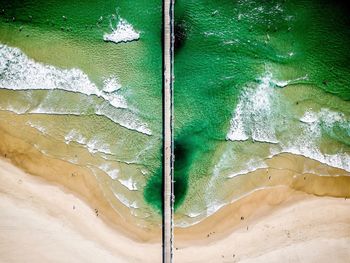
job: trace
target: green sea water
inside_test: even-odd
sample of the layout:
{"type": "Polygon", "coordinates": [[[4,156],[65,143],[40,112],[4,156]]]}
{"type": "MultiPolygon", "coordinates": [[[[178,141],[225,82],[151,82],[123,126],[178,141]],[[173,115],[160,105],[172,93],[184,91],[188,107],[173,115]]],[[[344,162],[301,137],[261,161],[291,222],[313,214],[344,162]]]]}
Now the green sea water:
{"type": "MultiPolygon", "coordinates": [[[[238,175],[267,166],[266,159],[281,152],[289,152],[303,155],[343,169],[349,169],[350,107],[350,69],[349,64],[350,30],[349,7],[340,1],[256,1],[251,0],[231,1],[178,1],[175,6],[175,96],[175,186],[177,215],[190,219],[210,214],[226,203],[245,194],[238,175]]],[[[260,188],[263,184],[257,184],[249,190],[260,188]]]]}
{"type": "Polygon", "coordinates": [[[15,118],[2,113],[0,123],[21,131],[15,135],[32,144],[46,155],[88,167],[96,176],[107,198],[120,215],[138,217],[141,225],[154,222],[159,225],[160,215],[144,200],[144,188],[148,180],[161,168],[162,90],[162,52],[161,47],[162,1],[84,1],[31,0],[17,1],[0,1],[0,43],[2,47],[0,59],[1,70],[0,101],[1,110],[14,112],[20,114],[15,118]],[[70,92],[59,88],[74,83],[81,86],[80,91],[92,85],[102,92],[106,80],[116,78],[121,88],[111,95],[126,102],[127,107],[114,107],[102,96],[87,95],[82,92],[70,92]],[[103,37],[117,27],[120,20],[126,21],[140,36],[138,40],[124,43],[104,42],[103,37]],[[54,80],[43,84],[36,80],[36,74],[31,73],[31,68],[37,68],[36,73],[45,72],[45,78],[54,80]],[[79,69],[86,77],[64,77],[73,75],[73,69],[79,69]],[[60,70],[68,70],[65,74],[61,75],[60,70]],[[35,89],[37,84],[41,85],[39,90],[35,89]],[[13,85],[21,89],[14,91],[13,85]],[[45,89],[55,85],[55,89],[45,89]],[[15,82],[16,78],[22,81],[15,82]],[[6,119],[11,118],[12,122],[6,119]]]}
{"type": "MultiPolygon", "coordinates": [[[[250,171],[267,167],[269,158],[281,152],[300,154],[341,169],[349,170],[350,132],[350,69],[348,65],[350,40],[349,9],[339,1],[314,0],[302,1],[177,1],[175,7],[175,76],[174,91],[175,113],[175,194],[176,224],[183,225],[195,222],[214,212],[223,205],[251,191],[265,186],[262,179],[243,175],[250,171]]],[[[147,222],[154,220],[159,222],[162,203],[162,175],[161,171],[162,69],[162,3],[158,1],[51,1],[1,1],[0,6],[0,43],[8,48],[18,47],[20,52],[39,65],[51,65],[57,70],[77,68],[86,74],[90,82],[83,82],[87,86],[93,83],[101,91],[107,78],[115,77],[122,87],[115,93],[127,102],[127,108],[113,108],[103,97],[62,90],[26,90],[0,89],[0,109],[20,113],[12,123],[4,114],[1,123],[26,128],[18,134],[48,155],[90,167],[96,174],[111,204],[121,211],[120,203],[124,204],[124,211],[147,222]],[[123,18],[140,33],[140,40],[125,43],[103,42],[103,35],[112,31],[123,18]],[[151,135],[134,130],[140,126],[149,128],[151,135]],[[58,145],[53,152],[52,145],[58,145]]],[[[24,83],[30,84],[34,77],[29,74],[24,83]]],[[[69,83],[62,78],[57,83],[62,86],[69,83]]],[[[0,61],[10,61],[9,57],[3,56],[0,61]]],[[[9,67],[5,62],[2,69],[9,67]]]]}

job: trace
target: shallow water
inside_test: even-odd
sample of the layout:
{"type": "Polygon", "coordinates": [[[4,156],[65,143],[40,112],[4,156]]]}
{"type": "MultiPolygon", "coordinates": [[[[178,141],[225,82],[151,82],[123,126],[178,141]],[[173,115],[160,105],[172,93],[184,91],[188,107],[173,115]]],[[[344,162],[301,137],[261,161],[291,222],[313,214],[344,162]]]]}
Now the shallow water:
{"type": "MultiPolygon", "coordinates": [[[[238,183],[230,182],[238,176],[259,169],[266,169],[269,165],[267,159],[282,152],[287,152],[305,156],[329,165],[350,171],[350,111],[350,69],[348,65],[350,40],[348,7],[340,2],[328,1],[243,1],[176,1],[175,14],[176,47],[175,54],[175,144],[180,150],[175,150],[175,188],[179,187],[176,206],[178,218],[177,224],[183,226],[204,214],[211,214],[230,201],[243,195],[249,181],[238,183]],[[222,191],[227,185],[231,187],[229,191],[222,191]]],[[[262,187],[264,183],[257,183],[252,189],[262,187]]]]}
{"type": "MultiPolygon", "coordinates": [[[[231,201],[259,188],[291,183],[291,175],[284,175],[271,184],[266,182],[266,172],[272,166],[270,158],[284,152],[308,157],[330,166],[350,171],[350,69],[348,65],[350,40],[348,8],[340,2],[328,1],[187,1],[177,0],[175,8],[175,193],[176,224],[183,226],[197,222],[231,201]]],[[[89,167],[98,180],[112,206],[139,219],[140,224],[159,223],[162,200],[161,157],[162,100],[161,2],[137,1],[81,1],[75,2],[50,0],[46,1],[1,1],[0,6],[0,98],[1,122],[12,127],[11,132],[21,131],[16,135],[33,144],[44,154],[89,167]]],[[[307,172],[308,167],[302,167],[299,172],[307,172]]]]}
{"type": "Polygon", "coordinates": [[[148,180],[160,167],[161,133],[161,69],[162,65],[161,40],[161,2],[129,1],[61,1],[52,0],[48,1],[1,1],[0,6],[0,95],[1,123],[9,125],[10,131],[33,145],[44,154],[76,164],[88,167],[98,180],[105,196],[118,213],[134,216],[139,224],[145,226],[150,223],[160,224],[160,215],[145,202],[144,195],[144,188],[148,180]],[[105,35],[117,36],[119,41],[105,41],[105,35]]]}

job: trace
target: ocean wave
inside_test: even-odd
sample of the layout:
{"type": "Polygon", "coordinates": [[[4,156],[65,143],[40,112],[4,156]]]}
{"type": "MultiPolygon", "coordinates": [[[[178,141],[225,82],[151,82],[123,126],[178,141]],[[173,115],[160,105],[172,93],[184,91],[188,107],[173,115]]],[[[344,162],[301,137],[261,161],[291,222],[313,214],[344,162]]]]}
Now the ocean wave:
{"type": "MultiPolygon", "coordinates": [[[[69,143],[73,142],[77,143],[88,150],[92,154],[96,153],[113,154],[110,149],[110,145],[95,137],[95,138],[88,139],[81,134],[76,130],[72,129],[69,133],[64,136],[64,142],[67,144],[71,144],[69,143]]],[[[50,135],[48,128],[32,121],[27,121],[26,124],[33,128],[37,130],[44,135],[50,135]]],[[[113,178],[114,177],[109,174],[108,170],[108,175],[109,175],[113,178]]]]}
{"type": "MultiPolygon", "coordinates": [[[[307,76],[290,81],[281,82],[274,80],[271,73],[267,72],[261,79],[258,85],[249,86],[242,92],[232,118],[230,128],[227,134],[227,140],[239,142],[250,140],[271,143],[269,152],[273,155],[285,152],[301,155],[313,159],[331,166],[350,171],[350,154],[340,148],[336,153],[332,152],[328,153],[320,149],[321,142],[328,134],[332,134],[334,126],[340,127],[345,131],[350,131],[350,120],[342,113],[324,107],[317,110],[313,110],[308,108],[303,109],[300,104],[297,110],[294,103],[288,103],[288,98],[283,94],[281,89],[275,89],[277,83],[282,86],[302,80],[308,77],[307,76]],[[296,116],[300,115],[300,110],[302,113],[298,120],[300,122],[295,121],[296,116]]],[[[251,157],[263,160],[272,156],[257,153],[251,157]]],[[[246,167],[249,169],[243,169],[239,174],[249,172],[256,167],[246,167]]],[[[233,173],[232,177],[238,174],[237,173],[233,173]]]]}
{"type": "Polygon", "coordinates": [[[138,190],[136,183],[132,178],[127,178],[129,179],[118,179],[119,182],[129,190],[132,191],[138,190]]]}
{"type": "Polygon", "coordinates": [[[64,139],[66,144],[70,144],[71,142],[75,142],[81,145],[86,148],[89,152],[93,154],[98,152],[101,153],[108,154],[112,154],[111,150],[110,149],[110,145],[104,142],[98,138],[94,138],[88,139],[86,138],[76,130],[72,129],[69,133],[65,135],[64,139]]]}
{"type": "Polygon", "coordinates": [[[314,112],[306,111],[303,116],[299,119],[301,122],[308,123],[313,123],[317,121],[318,119],[317,115],[314,112]]]}
{"type": "Polygon", "coordinates": [[[98,167],[107,174],[112,180],[116,180],[118,178],[119,170],[115,168],[113,168],[107,163],[104,163],[98,167]]]}
{"type": "MultiPolygon", "coordinates": [[[[127,111],[119,112],[115,111],[110,107],[102,105],[97,105],[90,102],[92,107],[94,108],[94,112],[96,115],[103,116],[107,118],[113,122],[121,126],[130,130],[139,132],[147,135],[151,135],[152,133],[145,123],[141,122],[133,113],[127,111]]],[[[7,107],[3,108],[0,106],[1,109],[7,110],[13,112],[17,114],[24,114],[28,113],[41,114],[67,115],[73,115],[77,116],[88,115],[90,114],[79,108],[68,108],[71,107],[67,105],[63,108],[57,108],[52,105],[47,101],[42,101],[42,103],[37,107],[33,109],[26,107],[22,107],[16,108],[12,105],[11,107],[7,107]]]]}
{"type": "Polygon", "coordinates": [[[46,128],[46,127],[40,125],[32,122],[33,121],[27,121],[26,124],[33,128],[37,130],[41,133],[45,135],[49,133],[48,132],[46,128]]]}
{"type": "Polygon", "coordinates": [[[32,98],[22,98],[27,102],[28,106],[20,105],[22,106],[7,105],[6,107],[0,106],[3,110],[9,110],[18,114],[29,113],[54,114],[67,114],[78,115],[91,114],[91,109],[86,109],[86,104],[93,108],[95,114],[107,117],[110,120],[128,129],[151,135],[151,131],[146,124],[139,120],[135,114],[127,108],[127,103],[125,98],[117,92],[122,88],[117,78],[111,77],[104,80],[103,88],[99,89],[95,84],[90,81],[87,75],[78,69],[61,69],[48,65],[40,64],[29,58],[17,48],[9,47],[0,43],[0,89],[33,91],[36,90],[46,90],[51,91],[58,90],[72,92],[85,95],[88,98],[80,98],[78,103],[66,104],[63,108],[59,108],[60,102],[55,94],[48,93],[46,98],[42,99],[35,108],[31,108],[32,102],[32,98]],[[90,99],[92,95],[103,99],[107,103],[97,103],[90,99]],[[54,105],[51,100],[58,102],[54,105]]]}
{"type": "Polygon", "coordinates": [[[148,125],[139,120],[133,113],[129,112],[125,112],[121,113],[121,114],[111,110],[109,107],[103,107],[103,105],[100,106],[102,107],[98,107],[95,111],[96,116],[97,115],[104,116],[116,123],[117,123],[126,128],[130,130],[138,131],[139,132],[148,135],[152,135],[151,131],[148,127],[148,125]]]}
{"type": "Polygon", "coordinates": [[[114,196],[125,206],[129,208],[134,208],[136,209],[140,207],[136,201],[131,201],[122,194],[121,193],[113,192],[114,196]]]}
{"type": "Polygon", "coordinates": [[[274,92],[271,88],[271,84],[273,80],[271,74],[267,74],[258,80],[259,82],[258,86],[247,87],[240,96],[239,101],[234,112],[229,131],[227,135],[227,139],[233,141],[239,141],[251,139],[255,141],[274,143],[278,143],[274,128],[271,124],[266,126],[266,123],[271,119],[272,105],[276,101],[274,92]]]}
{"type": "Polygon", "coordinates": [[[186,216],[191,218],[195,218],[200,216],[200,214],[201,216],[203,212],[189,212],[191,213],[187,213],[186,216]]]}
{"type": "Polygon", "coordinates": [[[103,92],[104,91],[106,93],[112,93],[118,91],[120,88],[121,90],[121,85],[115,77],[111,77],[104,80],[103,92]]]}
{"type": "Polygon", "coordinates": [[[112,33],[105,33],[103,37],[104,41],[108,41],[116,43],[127,42],[138,40],[140,37],[140,33],[133,28],[133,26],[123,19],[120,19],[115,29],[111,24],[112,33]]]}
{"type": "Polygon", "coordinates": [[[230,178],[232,178],[238,176],[247,174],[251,172],[258,171],[256,170],[268,168],[268,166],[264,161],[260,160],[250,159],[252,160],[248,160],[246,164],[246,168],[244,168],[238,171],[230,173],[231,174],[227,177],[230,178]]]}
{"type": "Polygon", "coordinates": [[[302,134],[300,136],[296,137],[294,141],[287,141],[281,144],[282,149],[281,152],[287,152],[302,155],[333,167],[335,167],[350,171],[350,154],[346,152],[340,152],[333,154],[324,153],[318,146],[318,141],[322,137],[322,133],[329,128],[330,130],[337,124],[345,128],[345,130],[350,131],[350,120],[347,119],[343,113],[333,111],[323,107],[319,112],[306,111],[304,115],[300,119],[303,123],[301,130],[302,130],[302,134]]]}
{"type": "Polygon", "coordinates": [[[40,64],[29,58],[19,49],[0,44],[0,87],[4,89],[19,90],[62,90],[100,97],[109,102],[113,107],[120,108],[127,108],[126,98],[114,92],[120,89],[120,85],[116,78],[110,78],[105,80],[105,87],[101,90],[93,83],[89,79],[87,75],[80,70],[75,68],[71,69],[60,69],[50,65],[40,64]]]}

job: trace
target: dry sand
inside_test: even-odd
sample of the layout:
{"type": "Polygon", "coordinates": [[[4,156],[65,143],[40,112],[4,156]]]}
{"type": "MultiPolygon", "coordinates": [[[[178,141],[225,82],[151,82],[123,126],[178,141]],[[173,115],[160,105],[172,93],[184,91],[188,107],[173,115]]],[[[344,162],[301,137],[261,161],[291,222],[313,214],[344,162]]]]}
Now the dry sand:
{"type": "MultiPolygon", "coordinates": [[[[287,187],[278,187],[258,191],[222,209],[201,223],[187,229],[176,229],[175,262],[348,262],[350,255],[350,200],[343,198],[317,197],[293,190],[287,187]]],[[[157,262],[161,262],[161,245],[157,243],[137,242],[125,236],[96,216],[95,211],[73,193],[38,177],[28,175],[5,160],[0,160],[0,262],[157,262]]]]}
{"type": "MultiPolygon", "coordinates": [[[[111,206],[101,188],[100,184],[89,168],[83,165],[77,165],[67,161],[48,156],[43,154],[30,143],[25,140],[27,138],[16,137],[14,134],[14,128],[1,122],[0,125],[0,155],[9,159],[15,166],[20,168],[29,174],[45,179],[45,181],[61,187],[67,191],[74,193],[77,197],[84,201],[93,209],[97,209],[101,218],[107,223],[124,235],[129,237],[136,241],[159,243],[161,242],[161,217],[159,216],[159,222],[153,222],[142,228],[137,226],[135,219],[124,205],[121,204],[115,208],[111,206]]],[[[56,142],[51,142],[52,152],[58,147],[56,142]]],[[[21,129],[17,128],[19,135],[21,135],[21,129]]]]}
{"type": "Polygon", "coordinates": [[[97,215],[93,209],[71,192],[37,177],[32,176],[25,173],[6,161],[0,160],[0,262],[4,263],[11,262],[94,262],[161,262],[161,248],[160,243],[137,242],[123,235],[108,225],[97,215]]]}
{"type": "MultiPolygon", "coordinates": [[[[94,178],[87,169],[43,155],[25,141],[10,134],[5,127],[0,127],[0,154],[8,159],[0,159],[0,263],[45,262],[82,262],[161,262],[161,232],[159,227],[140,228],[131,220],[122,217],[112,209],[105,199],[94,178]]],[[[339,169],[331,168],[301,156],[281,155],[273,158],[269,161],[270,171],[263,170],[241,178],[246,178],[252,186],[263,184],[267,189],[256,191],[233,203],[224,207],[200,223],[190,227],[175,229],[175,262],[308,262],[350,262],[350,200],[343,197],[350,196],[350,174],[339,169]],[[313,173],[302,173],[306,168],[312,168],[313,173]],[[317,174],[327,174],[331,176],[317,176],[317,174]],[[309,193],[324,196],[318,197],[309,193]]]]}
{"type": "Polygon", "coordinates": [[[291,190],[285,187],[270,189],[260,190],[224,208],[200,224],[186,230],[178,229],[175,256],[178,262],[277,262],[306,263],[316,262],[320,263],[339,262],[349,262],[350,254],[350,200],[344,198],[318,197],[291,190]],[[240,223],[236,222],[239,217],[240,223]]]}

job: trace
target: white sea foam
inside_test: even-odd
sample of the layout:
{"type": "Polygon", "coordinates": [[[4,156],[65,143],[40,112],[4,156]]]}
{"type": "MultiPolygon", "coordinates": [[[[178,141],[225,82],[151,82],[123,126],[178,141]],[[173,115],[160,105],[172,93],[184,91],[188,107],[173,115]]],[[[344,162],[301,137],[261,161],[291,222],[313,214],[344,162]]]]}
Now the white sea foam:
{"type": "Polygon", "coordinates": [[[5,110],[18,114],[24,114],[22,113],[28,112],[29,108],[29,106],[27,105],[18,106],[12,105],[6,105],[5,107],[1,105],[0,108],[1,110],[5,110]]]}
{"type": "Polygon", "coordinates": [[[266,163],[260,160],[252,159],[250,160],[248,160],[246,164],[246,168],[241,169],[241,170],[230,173],[231,174],[227,177],[230,178],[231,178],[242,175],[252,172],[257,171],[255,170],[263,169],[268,167],[266,163]]]}
{"type": "Polygon", "coordinates": [[[98,167],[102,170],[110,177],[114,180],[116,180],[118,178],[119,170],[115,168],[113,168],[107,163],[105,163],[101,165],[98,167]]]}
{"type": "Polygon", "coordinates": [[[78,143],[84,147],[88,149],[89,152],[94,154],[98,152],[108,154],[112,154],[111,150],[110,149],[110,145],[104,142],[98,138],[96,137],[89,139],[85,138],[81,133],[74,129],[73,129],[64,137],[66,145],[67,144],[71,144],[69,143],[74,142],[78,143]]]}
{"type": "Polygon", "coordinates": [[[48,133],[46,128],[38,124],[34,123],[31,121],[27,121],[26,124],[42,133],[42,134],[46,134],[48,133]]]}
{"type": "Polygon", "coordinates": [[[268,124],[266,127],[266,123],[271,117],[271,106],[273,102],[273,98],[274,94],[271,88],[272,77],[270,73],[259,79],[260,83],[257,87],[247,87],[245,91],[241,95],[232,119],[230,129],[227,135],[227,139],[234,141],[239,141],[246,140],[250,138],[255,141],[274,143],[278,143],[273,126],[268,124]]]}
{"type": "Polygon", "coordinates": [[[73,141],[74,142],[76,142],[80,144],[86,144],[87,139],[84,136],[74,129],[72,129],[65,137],[65,143],[68,144],[73,141]]]}
{"type": "Polygon", "coordinates": [[[138,190],[137,185],[136,187],[136,182],[131,178],[127,178],[129,179],[118,179],[118,181],[128,189],[132,191],[138,190]]]}
{"type": "Polygon", "coordinates": [[[97,138],[93,138],[89,140],[88,140],[86,144],[86,146],[89,152],[94,153],[99,152],[107,154],[112,154],[112,153],[109,147],[111,146],[104,142],[103,142],[97,138]]]}
{"type": "Polygon", "coordinates": [[[227,204],[223,202],[214,201],[209,205],[208,205],[206,209],[201,212],[189,212],[184,215],[188,218],[184,218],[183,220],[177,220],[174,222],[174,226],[183,228],[195,225],[202,221],[205,218],[213,214],[221,208],[227,204]]]}
{"type": "MultiPolygon", "coordinates": [[[[272,78],[272,74],[268,72],[266,75],[261,78],[261,81],[255,88],[250,86],[241,94],[239,101],[233,115],[230,128],[227,135],[227,139],[234,141],[240,141],[250,139],[255,141],[275,143],[277,146],[270,146],[270,152],[275,154],[287,152],[304,156],[319,161],[328,165],[350,171],[350,154],[346,152],[330,153],[322,152],[319,145],[324,132],[332,132],[332,128],[336,123],[345,130],[350,130],[350,122],[343,113],[336,112],[326,108],[316,111],[307,108],[299,120],[301,122],[292,124],[293,118],[293,113],[288,117],[289,112],[293,112],[293,108],[287,108],[285,99],[278,90],[273,88],[277,82],[279,86],[308,78],[307,76],[283,83],[277,81],[272,78]],[[278,128],[284,131],[279,133],[277,139],[278,128]],[[291,130],[287,129],[291,126],[291,130]]],[[[245,173],[260,166],[243,169],[238,173],[233,173],[232,176],[245,173]]],[[[261,160],[270,156],[260,156],[261,160]]]]}
{"type": "MultiPolygon", "coordinates": [[[[95,114],[105,117],[125,128],[139,132],[148,135],[152,135],[151,131],[146,124],[139,120],[133,113],[129,112],[117,113],[113,111],[113,109],[99,105],[92,105],[93,107],[96,106],[95,114]]],[[[29,106],[19,106],[17,107],[13,105],[0,105],[0,109],[10,111],[19,114],[31,113],[40,114],[70,115],[80,116],[86,114],[78,109],[74,109],[68,108],[72,106],[68,105],[63,109],[57,109],[50,105],[43,105],[43,103],[32,110],[29,106]]]]}
{"type": "Polygon", "coordinates": [[[220,209],[226,205],[236,202],[250,195],[255,192],[266,189],[283,187],[285,186],[276,186],[272,187],[260,187],[241,195],[236,197],[230,201],[225,202],[221,201],[213,200],[207,204],[206,210],[202,210],[204,212],[192,214],[198,216],[190,216],[188,215],[192,213],[188,213],[185,215],[189,218],[186,219],[180,220],[174,222],[174,226],[183,228],[192,226],[197,224],[201,222],[206,218],[215,213],[220,209]],[[187,219],[190,218],[190,220],[187,219]]]}
{"type": "Polygon", "coordinates": [[[183,228],[195,225],[199,223],[203,220],[216,212],[221,208],[227,204],[228,203],[226,203],[222,201],[212,201],[207,205],[206,210],[203,210],[203,212],[191,212],[184,214],[187,218],[182,220],[178,220],[174,222],[174,226],[183,228]]]}
{"type": "Polygon", "coordinates": [[[117,115],[108,108],[106,108],[102,106],[96,109],[95,114],[99,115],[104,116],[126,128],[132,130],[134,130],[147,135],[151,135],[152,133],[150,129],[148,128],[147,124],[141,122],[136,116],[131,113],[127,112],[123,112],[125,113],[121,115],[119,114],[117,115]]]}
{"type": "Polygon", "coordinates": [[[119,170],[115,169],[111,170],[106,173],[114,180],[118,178],[119,170]]]}
{"type": "Polygon", "coordinates": [[[113,106],[117,108],[126,108],[127,106],[125,99],[120,95],[108,91],[113,89],[112,85],[116,85],[115,90],[121,89],[116,79],[110,78],[105,81],[106,88],[108,92],[101,90],[93,83],[89,79],[87,75],[78,69],[60,69],[50,65],[40,64],[29,58],[19,49],[0,44],[0,87],[4,89],[19,90],[63,90],[72,92],[76,92],[87,95],[94,95],[101,97],[107,101],[113,106]]]}
{"type": "MultiPolygon", "coordinates": [[[[207,217],[213,214],[219,210],[219,209],[228,204],[228,202],[226,202],[214,200],[214,201],[209,202],[207,203],[206,216],[207,217]]],[[[271,188],[273,187],[260,187],[239,196],[231,200],[230,203],[233,203],[244,198],[244,197],[248,196],[253,193],[263,189],[271,188]]]]}
{"type": "Polygon", "coordinates": [[[303,146],[298,146],[300,147],[294,146],[287,147],[281,152],[286,152],[304,156],[318,161],[322,163],[324,163],[330,166],[338,168],[343,169],[350,172],[350,158],[349,154],[345,153],[333,154],[327,154],[323,153],[318,149],[314,147],[307,145],[303,146]]]}
{"type": "Polygon", "coordinates": [[[301,122],[308,123],[313,123],[317,121],[318,119],[317,115],[313,112],[309,111],[306,111],[302,117],[300,119],[301,122]]]}
{"type": "Polygon", "coordinates": [[[243,122],[243,111],[242,113],[244,105],[240,103],[239,103],[236,108],[234,115],[231,121],[231,127],[228,133],[227,138],[228,139],[238,141],[244,141],[250,138],[249,137],[246,133],[245,130],[245,128],[243,122]]]}
{"type": "Polygon", "coordinates": [[[225,203],[223,202],[214,202],[210,204],[211,205],[207,207],[207,216],[211,215],[213,214],[225,205],[225,203]]]}
{"type": "Polygon", "coordinates": [[[131,201],[122,194],[120,193],[113,192],[114,196],[124,205],[129,208],[139,208],[139,206],[136,201],[131,201]]]}
{"type": "Polygon", "coordinates": [[[118,91],[121,87],[120,83],[118,82],[117,78],[113,77],[112,77],[104,80],[104,84],[103,91],[107,93],[110,93],[118,91]]]}
{"type": "Polygon", "coordinates": [[[294,141],[287,141],[282,143],[282,152],[287,152],[304,156],[326,164],[330,166],[340,168],[350,172],[350,154],[345,152],[341,152],[334,154],[323,153],[318,146],[318,142],[322,135],[322,129],[331,129],[337,123],[346,130],[350,131],[350,121],[346,119],[343,113],[337,112],[324,108],[317,112],[307,111],[300,120],[303,120],[304,125],[302,128],[302,133],[300,136],[296,137],[294,141]]]}
{"type": "Polygon", "coordinates": [[[112,33],[105,33],[103,37],[104,40],[116,43],[124,42],[128,42],[138,40],[140,37],[140,33],[133,28],[133,26],[123,19],[120,19],[115,29],[111,26],[112,30],[112,33]]]}
{"type": "Polygon", "coordinates": [[[48,98],[44,98],[34,109],[30,108],[31,100],[26,97],[27,106],[21,106],[7,105],[6,108],[0,107],[5,110],[9,110],[18,114],[27,113],[58,114],[65,114],[82,115],[86,109],[86,105],[90,105],[94,109],[96,114],[104,116],[130,130],[134,130],[151,136],[151,130],[143,123],[129,109],[122,112],[117,110],[127,109],[127,103],[124,97],[117,92],[122,88],[117,78],[111,77],[104,80],[103,88],[99,89],[94,83],[90,81],[87,75],[78,69],[61,69],[48,65],[40,64],[29,58],[17,48],[15,48],[0,44],[0,88],[12,90],[61,90],[83,94],[89,96],[85,98],[81,98],[81,104],[77,103],[66,105],[60,109],[58,98],[53,94],[48,94],[47,97],[58,102],[54,105],[48,98]],[[106,103],[97,104],[88,98],[93,95],[104,99],[106,103]]]}
{"type": "Polygon", "coordinates": [[[191,212],[185,215],[191,218],[195,218],[200,216],[204,213],[202,212],[191,212]]]}
{"type": "MultiPolygon", "coordinates": [[[[106,153],[106,149],[95,149],[91,150],[86,143],[87,140],[80,134],[74,130],[73,129],[70,133],[65,136],[65,143],[68,144],[72,141],[76,141],[77,143],[81,144],[91,152],[91,153],[100,152],[106,153]]],[[[26,124],[42,133],[42,134],[46,135],[50,135],[50,133],[48,128],[36,123],[32,121],[27,121],[26,124]]],[[[48,152],[43,149],[39,148],[38,144],[34,144],[35,148],[42,152],[42,153],[47,154],[48,152]]],[[[76,162],[78,161],[67,158],[63,158],[66,160],[73,163],[78,163],[76,162]]]]}
{"type": "Polygon", "coordinates": [[[141,169],[141,172],[143,176],[147,176],[149,173],[149,171],[145,169],[141,169]]]}

